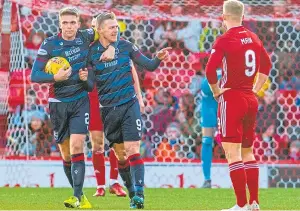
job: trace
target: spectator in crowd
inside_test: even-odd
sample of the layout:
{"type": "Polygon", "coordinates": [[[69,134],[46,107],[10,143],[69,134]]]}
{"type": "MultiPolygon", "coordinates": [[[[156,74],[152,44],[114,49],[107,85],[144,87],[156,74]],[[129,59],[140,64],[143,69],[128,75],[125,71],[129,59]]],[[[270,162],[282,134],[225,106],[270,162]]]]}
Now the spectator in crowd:
{"type": "Polygon", "coordinates": [[[201,130],[200,125],[198,120],[196,119],[194,115],[195,107],[194,98],[192,94],[188,93],[182,96],[179,100],[179,109],[177,112],[176,116],[176,120],[180,123],[181,129],[181,133],[183,137],[183,140],[186,146],[187,147],[192,146],[191,150],[189,150],[188,157],[189,158],[194,158],[195,156],[195,144],[193,143],[201,141],[201,136],[200,138],[201,130]]]}
{"type": "Polygon", "coordinates": [[[202,30],[202,26],[200,21],[196,20],[192,20],[188,22],[187,21],[187,25],[181,29],[175,31],[175,36],[172,35],[171,37],[175,37],[175,39],[179,41],[183,41],[184,45],[184,46],[189,52],[196,53],[200,52],[199,47],[198,45],[195,45],[195,43],[198,43],[200,39],[200,35],[202,30]]]}
{"type": "Polygon", "coordinates": [[[177,47],[172,44],[171,41],[175,39],[175,35],[172,31],[172,22],[168,21],[168,22],[163,21],[156,29],[154,33],[154,38],[153,36],[154,41],[157,46],[158,49],[162,49],[162,48],[170,46],[173,47],[177,47]]]}
{"type": "Polygon", "coordinates": [[[218,36],[220,36],[224,31],[224,29],[222,27],[222,22],[214,20],[214,21],[207,22],[205,26],[201,32],[200,35],[199,40],[198,38],[197,43],[199,43],[199,51],[202,52],[209,52],[212,48],[212,46],[218,36]]]}
{"type": "MultiPolygon", "coordinates": [[[[34,111],[30,113],[30,116],[28,116],[28,130],[29,128],[28,134],[28,138],[29,142],[20,142],[20,153],[21,157],[23,155],[36,156],[37,138],[37,132],[41,130],[43,124],[44,118],[43,120],[43,116],[40,112],[36,111],[34,111]]],[[[24,128],[25,130],[27,129],[25,128],[24,128]]]]}
{"type": "Polygon", "coordinates": [[[166,137],[162,138],[162,141],[159,143],[155,153],[157,159],[165,161],[168,159],[172,159],[176,158],[176,154],[181,153],[179,152],[183,150],[179,147],[177,147],[180,142],[180,134],[181,136],[180,125],[176,122],[171,122],[166,129],[166,137]]]}
{"type": "Polygon", "coordinates": [[[299,160],[300,160],[300,140],[296,140],[290,143],[290,145],[289,158],[296,161],[299,160]]]}
{"type": "Polygon", "coordinates": [[[33,111],[30,111],[27,116],[28,120],[22,124],[22,127],[16,127],[13,129],[8,131],[7,138],[8,136],[7,146],[7,150],[8,154],[12,154],[24,156],[51,156],[55,155],[57,156],[60,154],[54,153],[58,151],[55,145],[51,132],[49,128],[49,121],[45,119],[45,114],[37,110],[33,111]],[[27,122],[28,123],[28,127],[24,124],[27,122]]]}
{"type": "Polygon", "coordinates": [[[150,139],[146,136],[143,136],[142,139],[140,149],[140,153],[143,158],[153,158],[154,154],[153,152],[155,147],[155,144],[149,140],[150,139]]]}
{"type": "MultiPolygon", "coordinates": [[[[148,43],[145,45],[146,39],[149,37],[151,37],[151,32],[147,32],[146,34],[146,26],[148,22],[149,21],[147,21],[136,19],[137,20],[133,20],[128,26],[131,33],[131,36],[127,39],[131,42],[135,44],[138,48],[142,49],[143,53],[146,52],[147,48],[145,50],[145,46],[151,46],[152,44],[153,43],[148,43]]],[[[151,38],[146,41],[148,42],[152,42],[151,38]]]]}
{"type": "Polygon", "coordinates": [[[47,156],[55,157],[59,157],[60,155],[60,153],[56,143],[53,137],[52,133],[52,129],[50,119],[44,120],[41,119],[41,118],[38,120],[42,121],[42,124],[40,128],[34,130],[36,134],[36,156],[41,157],[49,157],[47,156]]]}
{"type": "Polygon", "coordinates": [[[263,161],[268,160],[287,159],[288,157],[288,148],[289,140],[287,136],[279,136],[276,132],[276,128],[272,121],[266,121],[261,134],[258,134],[257,139],[254,145],[254,149],[255,147],[257,152],[254,154],[260,157],[259,158],[263,160],[263,161]]]}
{"type": "Polygon", "coordinates": [[[285,0],[273,0],[273,8],[274,16],[277,17],[283,18],[284,17],[292,17],[293,15],[289,10],[287,6],[287,1],[285,0]]]}
{"type": "MultiPolygon", "coordinates": [[[[300,90],[300,86],[299,71],[296,71],[299,69],[300,65],[300,53],[288,52],[276,52],[276,53],[278,57],[278,61],[275,65],[276,69],[280,70],[279,71],[279,77],[276,78],[276,83],[278,83],[280,91],[281,90],[300,90]]],[[[299,42],[299,49],[300,47],[300,41],[299,42]]],[[[300,39],[300,35],[299,35],[299,39],[300,39]]],[[[299,33],[300,34],[300,30],[299,33]]]]}
{"type": "Polygon", "coordinates": [[[32,30],[30,35],[28,39],[26,40],[25,47],[27,53],[26,58],[27,62],[29,66],[29,68],[32,68],[33,61],[35,60],[38,52],[38,50],[41,44],[45,38],[45,34],[42,32],[36,32],[33,30],[32,30]]]}
{"type": "Polygon", "coordinates": [[[151,136],[157,133],[159,136],[163,136],[163,134],[164,134],[168,124],[174,121],[175,116],[176,112],[176,105],[177,101],[176,98],[172,97],[171,93],[169,91],[165,91],[163,88],[159,88],[154,96],[155,105],[153,105],[153,112],[150,118],[153,124],[153,129],[150,130],[146,135],[151,137],[151,136]]]}
{"type": "Polygon", "coordinates": [[[166,129],[166,136],[170,145],[173,146],[177,143],[181,142],[180,141],[181,134],[180,127],[179,123],[177,122],[171,122],[166,129]]]}
{"type": "Polygon", "coordinates": [[[264,93],[266,94],[265,95],[260,101],[258,109],[257,123],[256,132],[259,134],[261,134],[263,130],[267,130],[264,128],[267,122],[269,122],[277,128],[280,124],[278,117],[280,109],[279,105],[277,104],[275,95],[272,93],[268,91],[264,93]]]}

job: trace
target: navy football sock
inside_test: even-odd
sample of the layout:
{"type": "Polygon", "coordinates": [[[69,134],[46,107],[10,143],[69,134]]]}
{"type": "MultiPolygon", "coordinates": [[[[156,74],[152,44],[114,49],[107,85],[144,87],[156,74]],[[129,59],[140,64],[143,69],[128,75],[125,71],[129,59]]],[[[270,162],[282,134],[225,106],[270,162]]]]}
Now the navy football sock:
{"type": "Polygon", "coordinates": [[[84,181],[85,173],[85,168],[84,155],[85,154],[82,153],[78,154],[72,155],[72,161],[71,170],[73,182],[74,197],[75,195],[79,200],[80,202],[81,198],[84,181]]]}
{"type": "Polygon", "coordinates": [[[137,195],[144,197],[144,173],[145,175],[144,163],[139,153],[137,154],[136,154],[129,156],[131,173],[133,178],[134,178],[134,183],[137,195]]]}
{"type": "Polygon", "coordinates": [[[118,167],[119,173],[129,193],[129,197],[132,198],[135,194],[135,190],[133,185],[132,178],[130,170],[130,166],[128,160],[124,161],[118,161],[118,167]]]}
{"type": "Polygon", "coordinates": [[[63,160],[63,166],[65,174],[72,188],[73,188],[73,182],[71,170],[71,161],[67,161],[63,160]]]}

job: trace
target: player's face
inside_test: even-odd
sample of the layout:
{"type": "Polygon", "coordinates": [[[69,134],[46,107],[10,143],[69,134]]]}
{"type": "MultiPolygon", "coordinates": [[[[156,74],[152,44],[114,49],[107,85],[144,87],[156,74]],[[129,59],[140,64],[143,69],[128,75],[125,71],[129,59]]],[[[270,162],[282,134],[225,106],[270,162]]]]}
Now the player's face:
{"type": "Polygon", "coordinates": [[[111,43],[111,42],[115,42],[117,41],[118,29],[118,23],[116,19],[107,19],[109,20],[105,20],[102,25],[98,31],[105,39],[111,43]]]}
{"type": "Polygon", "coordinates": [[[74,39],[78,30],[80,26],[79,17],[77,17],[73,15],[64,15],[60,17],[60,27],[62,31],[63,38],[69,40],[70,40],[74,39]]]}

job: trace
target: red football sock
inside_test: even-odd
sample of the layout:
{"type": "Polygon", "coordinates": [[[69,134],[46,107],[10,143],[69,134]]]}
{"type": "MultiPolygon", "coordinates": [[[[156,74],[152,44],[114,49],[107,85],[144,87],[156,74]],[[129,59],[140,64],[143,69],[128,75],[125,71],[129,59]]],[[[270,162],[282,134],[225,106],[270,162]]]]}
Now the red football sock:
{"type": "Polygon", "coordinates": [[[104,153],[94,152],[93,152],[92,156],[92,160],[94,168],[94,170],[97,182],[97,186],[104,186],[105,184],[105,160],[104,153]]]}
{"type": "Polygon", "coordinates": [[[249,204],[252,204],[253,201],[255,201],[258,203],[259,203],[258,198],[259,180],[259,168],[257,163],[254,159],[254,161],[249,161],[244,163],[246,175],[247,177],[247,185],[250,193],[250,197],[249,204]]]}
{"type": "Polygon", "coordinates": [[[244,166],[242,161],[237,161],[239,162],[236,162],[229,164],[229,168],[230,174],[231,179],[235,193],[237,201],[237,205],[241,207],[245,206],[246,203],[247,205],[246,186],[246,176],[244,166]]]}
{"type": "Polygon", "coordinates": [[[117,180],[118,178],[118,161],[114,150],[110,150],[109,156],[110,164],[110,179],[117,180]]]}

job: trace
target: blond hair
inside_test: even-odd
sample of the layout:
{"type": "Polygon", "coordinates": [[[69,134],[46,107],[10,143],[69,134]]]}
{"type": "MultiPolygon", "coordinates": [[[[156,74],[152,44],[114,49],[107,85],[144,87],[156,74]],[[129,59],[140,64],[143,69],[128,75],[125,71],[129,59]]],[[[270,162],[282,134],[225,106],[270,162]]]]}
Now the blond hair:
{"type": "Polygon", "coordinates": [[[223,7],[223,13],[224,15],[228,15],[231,20],[237,21],[241,21],[244,14],[244,4],[241,2],[237,0],[228,0],[224,2],[223,7]]]}
{"type": "Polygon", "coordinates": [[[98,28],[102,25],[105,20],[115,20],[116,18],[115,14],[112,12],[106,12],[99,14],[96,18],[96,28],[98,28]]]}
{"type": "Polygon", "coordinates": [[[66,15],[73,15],[77,17],[79,17],[79,12],[76,8],[72,7],[66,7],[62,9],[59,11],[59,17],[66,15]]]}

